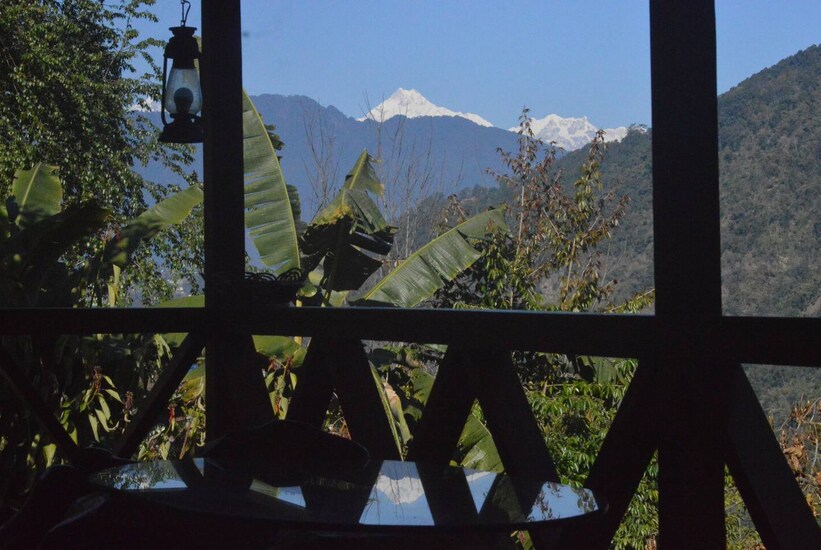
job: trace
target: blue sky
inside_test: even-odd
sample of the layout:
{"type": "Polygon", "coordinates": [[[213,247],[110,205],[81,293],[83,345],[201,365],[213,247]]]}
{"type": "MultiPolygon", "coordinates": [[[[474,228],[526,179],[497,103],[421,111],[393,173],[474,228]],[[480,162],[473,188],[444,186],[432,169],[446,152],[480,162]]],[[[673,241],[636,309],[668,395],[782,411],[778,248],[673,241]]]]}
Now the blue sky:
{"type": "MultiPolygon", "coordinates": [[[[565,117],[586,115],[598,127],[613,127],[635,122],[650,124],[649,47],[649,15],[647,2],[634,0],[437,0],[357,0],[353,2],[327,0],[243,0],[244,59],[243,68],[245,87],[251,93],[303,94],[357,118],[400,87],[417,89],[432,102],[454,110],[477,113],[499,127],[513,127],[523,106],[529,106],[534,117],[555,113],[565,117]]],[[[723,92],[750,75],[806,47],[821,42],[821,3],[817,0],[717,0],[718,92],[723,92]]],[[[143,30],[165,40],[168,26],[179,24],[179,0],[158,0],[154,10],[161,22],[143,30]]],[[[194,0],[188,25],[199,26],[199,1],[194,0]]]]}

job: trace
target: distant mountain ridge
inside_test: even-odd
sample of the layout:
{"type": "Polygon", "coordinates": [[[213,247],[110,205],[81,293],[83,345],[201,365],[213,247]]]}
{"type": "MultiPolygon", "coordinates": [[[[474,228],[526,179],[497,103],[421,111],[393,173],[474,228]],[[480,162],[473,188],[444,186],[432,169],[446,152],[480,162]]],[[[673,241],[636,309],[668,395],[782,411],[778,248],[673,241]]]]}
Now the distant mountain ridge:
{"type": "MultiPolygon", "coordinates": [[[[503,168],[497,149],[514,151],[517,135],[499,128],[482,126],[462,117],[448,116],[408,118],[404,116],[395,116],[381,123],[371,120],[357,121],[332,106],[325,107],[309,97],[264,94],[251,97],[265,124],[273,124],[285,144],[281,162],[286,181],[297,187],[303,204],[303,216],[309,221],[322,199],[320,187],[326,184],[332,187],[341,185],[347,172],[364,148],[380,160],[377,166],[390,194],[396,191],[396,179],[423,179],[428,188],[448,194],[476,185],[493,186],[495,179],[487,170],[499,171],[503,168]]],[[[181,179],[155,161],[145,166],[136,166],[135,170],[148,179],[157,182],[180,183],[181,179]]],[[[191,170],[202,173],[202,147],[197,145],[191,170]]],[[[159,113],[147,113],[156,125],[160,126],[159,113]]]]}
{"type": "MultiPolygon", "coordinates": [[[[821,132],[821,46],[812,46],[742,81],[718,98],[722,305],[724,315],[821,317],[821,132]]],[[[604,185],[630,197],[628,212],[604,252],[607,277],[618,280],[617,291],[622,296],[653,286],[652,143],[652,130],[628,133],[620,142],[609,144],[601,168],[604,185]]],[[[767,414],[773,418],[776,426],[788,418],[794,403],[821,395],[821,370],[755,365],[744,368],[767,414]]],[[[476,188],[460,193],[464,203],[476,209],[513,200],[508,190],[497,188],[476,188]]],[[[557,161],[556,168],[563,171],[567,183],[572,182],[587,153],[585,148],[571,152],[557,161]]]]}
{"type": "Polygon", "coordinates": [[[421,93],[414,89],[407,90],[400,87],[387,99],[375,107],[363,117],[356,119],[360,121],[371,120],[378,123],[386,121],[396,116],[404,116],[408,118],[431,117],[460,117],[485,127],[494,127],[491,123],[478,115],[471,113],[456,112],[446,108],[435,105],[424,97],[421,93]]]}
{"type": "MultiPolygon", "coordinates": [[[[461,117],[484,127],[494,127],[492,124],[477,114],[458,112],[434,104],[416,90],[399,88],[387,99],[372,109],[363,117],[357,118],[360,122],[368,120],[383,122],[397,116],[403,116],[409,118],[434,117],[461,117]]],[[[554,143],[565,151],[572,151],[587,145],[592,141],[599,129],[589,121],[587,117],[575,118],[566,118],[552,113],[541,119],[533,118],[531,127],[535,135],[546,143],[554,143]]],[[[621,127],[604,129],[606,141],[619,141],[627,135],[628,126],[621,127]]],[[[518,131],[519,127],[515,126],[508,129],[513,132],[518,131]]]]}
{"type": "MultiPolygon", "coordinates": [[[[566,151],[572,151],[588,145],[592,141],[599,129],[590,122],[586,116],[579,118],[565,118],[555,114],[550,114],[541,119],[532,119],[531,128],[535,136],[547,143],[554,143],[566,151]]],[[[628,127],[623,126],[618,128],[604,129],[604,137],[606,142],[618,141],[624,138],[628,132],[628,127]]],[[[518,126],[508,129],[514,132],[518,130],[518,126]]],[[[635,128],[644,128],[642,125],[635,128]]]]}
{"type": "MultiPolygon", "coordinates": [[[[341,184],[347,170],[365,148],[379,160],[382,173],[389,180],[401,177],[424,178],[428,187],[449,194],[474,185],[494,185],[493,173],[503,169],[498,150],[514,151],[517,142],[516,127],[510,131],[495,127],[479,115],[459,112],[435,105],[417,91],[400,89],[358,121],[332,106],[324,106],[307,96],[266,94],[251,97],[266,124],[274,124],[285,145],[281,154],[283,170],[287,181],[297,187],[304,205],[303,215],[310,218],[322,200],[320,188],[341,184]]],[[[534,120],[534,131],[547,143],[553,142],[565,152],[578,149],[591,141],[598,129],[585,118],[569,119],[550,114],[547,118],[534,120]]],[[[136,168],[147,179],[157,182],[180,183],[181,179],[156,161],[136,168]]],[[[606,130],[607,140],[622,139],[627,133],[627,127],[606,130]]],[[[192,170],[202,173],[201,147],[197,147],[192,170]]],[[[160,126],[160,113],[136,107],[160,126]]]]}

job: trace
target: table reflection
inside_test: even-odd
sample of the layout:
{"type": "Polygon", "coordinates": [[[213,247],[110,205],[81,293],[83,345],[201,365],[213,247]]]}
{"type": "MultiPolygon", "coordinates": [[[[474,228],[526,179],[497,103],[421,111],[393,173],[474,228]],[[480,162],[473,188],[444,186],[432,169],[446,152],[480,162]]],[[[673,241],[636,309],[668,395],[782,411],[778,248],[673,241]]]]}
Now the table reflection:
{"type": "Polygon", "coordinates": [[[161,461],[137,463],[101,472],[91,477],[94,484],[191,511],[309,525],[313,528],[352,529],[435,527],[482,529],[526,529],[534,524],[577,518],[602,511],[603,506],[591,491],[536,479],[460,468],[399,461],[376,461],[355,472],[335,471],[331,465],[324,471],[305,471],[297,466],[250,460],[220,460],[199,458],[180,461],[161,461]]]}
{"type": "Polygon", "coordinates": [[[373,484],[370,498],[359,519],[359,523],[365,525],[375,525],[394,524],[427,526],[435,524],[429,507],[422,482],[415,463],[408,462],[384,461],[373,484]]]}

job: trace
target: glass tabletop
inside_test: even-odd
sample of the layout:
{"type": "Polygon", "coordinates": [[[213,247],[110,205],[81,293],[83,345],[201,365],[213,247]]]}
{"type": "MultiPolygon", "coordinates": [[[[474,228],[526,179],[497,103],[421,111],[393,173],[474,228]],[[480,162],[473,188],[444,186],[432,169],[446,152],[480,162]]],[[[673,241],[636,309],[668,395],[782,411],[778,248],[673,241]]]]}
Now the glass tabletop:
{"type": "Polygon", "coordinates": [[[155,503],[206,514],[298,525],[314,529],[381,531],[424,528],[487,530],[516,530],[586,517],[603,511],[606,505],[592,491],[542,480],[448,466],[444,467],[405,461],[374,461],[356,472],[312,469],[309,473],[296,467],[251,460],[196,459],[141,462],[102,471],[92,476],[91,481],[98,486],[146,498],[155,503]]]}

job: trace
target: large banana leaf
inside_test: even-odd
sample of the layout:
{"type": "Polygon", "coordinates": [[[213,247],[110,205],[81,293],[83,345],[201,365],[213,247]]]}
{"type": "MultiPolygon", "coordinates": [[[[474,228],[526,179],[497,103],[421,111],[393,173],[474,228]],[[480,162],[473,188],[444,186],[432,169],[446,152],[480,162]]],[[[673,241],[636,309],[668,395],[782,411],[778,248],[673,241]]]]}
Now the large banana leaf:
{"type": "Polygon", "coordinates": [[[406,259],[364,296],[354,303],[358,305],[392,305],[402,307],[412,307],[429,298],[447,282],[469,267],[479,258],[480,254],[467,240],[467,238],[480,238],[492,233],[500,231],[509,232],[502,210],[489,210],[474,216],[425,245],[406,259]]]}
{"type": "Polygon", "coordinates": [[[300,239],[307,269],[312,271],[324,258],[323,267],[324,276],[321,285],[327,294],[331,291],[357,290],[371,274],[381,266],[381,261],[371,255],[384,255],[390,251],[396,229],[387,223],[368,193],[382,194],[384,190],[374,171],[371,157],[364,150],[347,177],[343,187],[333,201],[317,214],[300,239]]]}
{"type": "Polygon", "coordinates": [[[28,226],[46,217],[60,214],[63,195],[62,188],[58,175],[58,168],[42,163],[37,163],[31,170],[16,170],[12,187],[12,194],[15,198],[19,209],[19,216],[16,223],[22,228],[28,226]]]}
{"type": "Polygon", "coordinates": [[[456,456],[460,464],[464,467],[478,470],[504,472],[504,466],[489,430],[479,419],[473,410],[468,416],[467,420],[457,446],[456,456]]]}
{"type": "Polygon", "coordinates": [[[146,239],[150,239],[163,229],[182,222],[203,199],[203,190],[196,186],[192,186],[163,200],[145,211],[132,221],[122,228],[119,239],[111,241],[105,253],[105,261],[123,267],[128,263],[130,257],[141,242],[146,239]]]}
{"type": "Polygon", "coordinates": [[[243,90],[243,139],[245,186],[245,223],[252,241],[259,252],[261,261],[267,266],[273,267],[275,272],[280,273],[300,266],[300,255],[298,247],[297,233],[291,199],[276,153],[263,122],[247,94],[243,90]]]}
{"type": "Polygon", "coordinates": [[[108,216],[108,211],[92,203],[85,203],[78,205],[72,205],[60,213],[43,218],[13,234],[8,238],[0,242],[0,267],[4,279],[16,281],[16,288],[25,294],[4,291],[2,301],[8,305],[37,305],[44,280],[51,278],[54,282],[51,286],[52,293],[55,297],[59,286],[71,286],[74,282],[69,280],[69,275],[59,259],[82,239],[92,234],[103,226],[108,216]]]}

